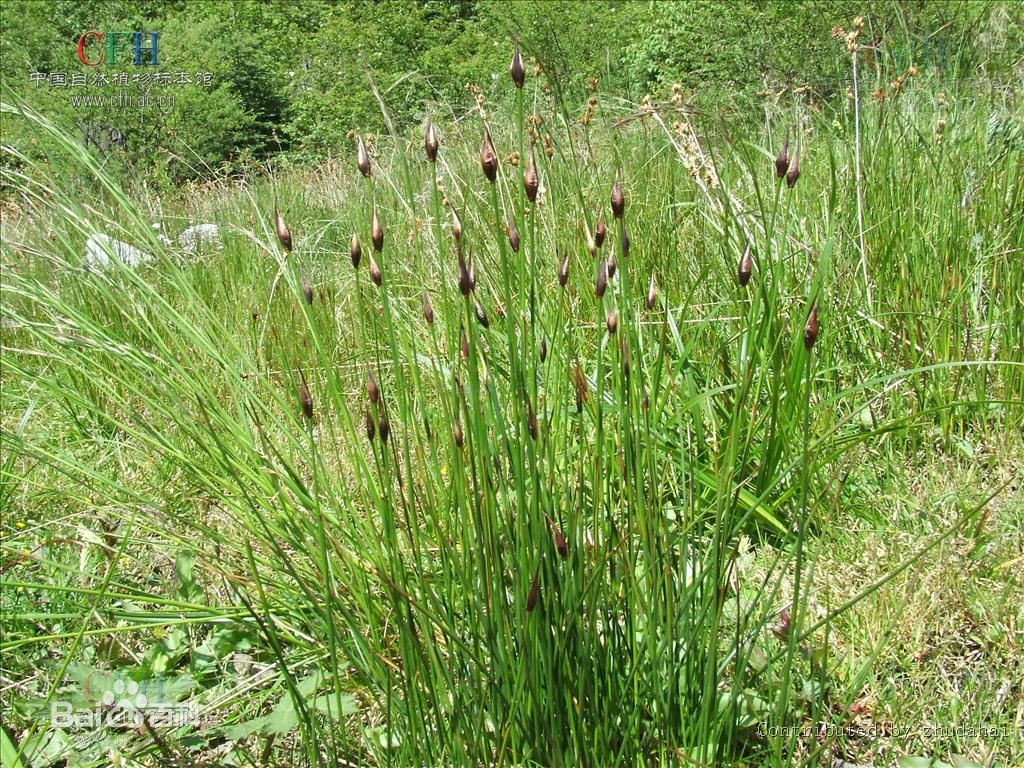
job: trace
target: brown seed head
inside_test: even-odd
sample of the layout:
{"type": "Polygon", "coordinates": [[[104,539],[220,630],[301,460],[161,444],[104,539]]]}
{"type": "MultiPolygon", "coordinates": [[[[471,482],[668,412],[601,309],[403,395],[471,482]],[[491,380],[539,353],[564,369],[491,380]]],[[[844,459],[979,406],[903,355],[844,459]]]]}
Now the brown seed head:
{"type": "Polygon", "coordinates": [[[424,149],[429,162],[436,162],[439,145],[432,119],[428,114],[425,132],[424,149]]]}
{"type": "Polygon", "coordinates": [[[602,299],[606,292],[608,280],[608,270],[607,263],[603,258],[599,264],[595,287],[595,291],[597,298],[602,299]]]}
{"type": "Polygon", "coordinates": [[[490,325],[486,312],[479,302],[475,302],[475,313],[479,323],[483,328],[488,329],[490,325]]]}
{"type": "Polygon", "coordinates": [[[551,517],[547,515],[547,519],[551,528],[553,541],[556,550],[561,559],[566,560],[569,554],[567,541],[559,527],[551,517]]]}
{"type": "Polygon", "coordinates": [[[369,178],[371,174],[370,161],[366,147],[362,137],[360,136],[357,141],[357,166],[360,172],[365,178],[369,178]]]}
{"type": "Polygon", "coordinates": [[[367,390],[370,401],[374,406],[379,405],[380,399],[380,393],[379,386],[371,369],[367,377],[367,390]]]}
{"type": "Polygon", "coordinates": [[[275,205],[274,215],[276,232],[280,242],[285,251],[290,253],[292,249],[292,236],[279,211],[275,205]]]}
{"type": "Polygon", "coordinates": [[[372,253],[370,254],[369,269],[370,275],[373,282],[377,287],[381,287],[382,283],[382,273],[372,253]]]}
{"type": "Polygon", "coordinates": [[[531,403],[528,403],[528,427],[531,438],[536,441],[539,436],[539,425],[537,417],[531,403]]]}
{"type": "Polygon", "coordinates": [[[618,319],[616,310],[611,310],[606,317],[606,324],[609,335],[613,335],[617,332],[618,326],[618,319]]]}
{"type": "Polygon", "coordinates": [[[625,221],[623,220],[621,224],[620,246],[623,258],[628,258],[631,242],[628,233],[625,221]]]}
{"type": "Polygon", "coordinates": [[[791,629],[791,618],[790,611],[784,608],[779,614],[779,621],[771,627],[772,633],[776,635],[779,639],[784,641],[788,639],[791,629]]]}
{"type": "Polygon", "coordinates": [[[559,268],[558,281],[561,288],[565,288],[568,280],[569,273],[570,259],[569,254],[566,255],[559,268]]]}
{"type": "Polygon", "coordinates": [[[426,320],[429,325],[434,324],[434,311],[429,299],[429,295],[425,289],[423,292],[423,313],[426,320]]]}
{"type": "Polygon", "coordinates": [[[378,429],[382,442],[387,443],[390,433],[390,425],[389,420],[386,414],[382,414],[379,420],[378,429]]]}
{"type": "Polygon", "coordinates": [[[775,167],[778,179],[784,178],[788,169],[790,160],[789,151],[789,131],[787,128],[786,138],[775,160],[775,167]]]}
{"type": "Polygon", "coordinates": [[[620,219],[624,216],[625,200],[619,177],[616,176],[611,196],[611,205],[615,219],[620,219]]]}
{"type": "Polygon", "coordinates": [[[738,271],[738,278],[740,286],[746,286],[751,278],[753,266],[753,262],[750,245],[747,244],[741,256],[738,271]]]}
{"type": "Polygon", "coordinates": [[[524,85],[525,79],[525,72],[522,60],[518,39],[515,44],[513,57],[510,66],[509,71],[512,79],[516,87],[521,89],[524,85]]]}
{"type": "Polygon", "coordinates": [[[489,131],[486,131],[484,142],[481,152],[481,166],[487,180],[492,183],[495,183],[498,165],[498,160],[489,131]]]}
{"type": "Polygon", "coordinates": [[[603,213],[600,213],[597,220],[594,238],[597,249],[602,247],[606,237],[607,231],[603,213]]]}
{"type": "Polygon", "coordinates": [[[542,364],[546,361],[547,353],[547,348],[546,339],[542,339],[539,352],[539,359],[542,364]]]}
{"type": "Polygon", "coordinates": [[[458,254],[459,270],[459,287],[461,292],[464,296],[468,296],[475,288],[475,274],[473,268],[468,265],[460,249],[458,254]]]}
{"type": "Polygon", "coordinates": [[[307,304],[312,306],[313,302],[313,290],[311,285],[305,275],[301,275],[302,290],[307,304]]]}
{"type": "Polygon", "coordinates": [[[785,177],[788,188],[793,188],[797,182],[800,175],[799,160],[799,143],[796,149],[793,153],[788,166],[785,177]]]}
{"type": "Polygon", "coordinates": [[[382,250],[384,239],[384,232],[376,209],[374,209],[372,217],[371,231],[372,241],[374,248],[378,253],[382,250]]]}
{"type": "Polygon", "coordinates": [[[368,439],[372,442],[375,436],[376,428],[372,414],[368,411],[365,418],[365,426],[368,439]]]}
{"type": "Polygon", "coordinates": [[[539,567],[532,579],[531,584],[526,603],[526,611],[531,614],[538,604],[540,592],[539,575],[539,567]]]}
{"type": "Polygon", "coordinates": [[[536,202],[539,186],[539,175],[536,167],[534,150],[531,144],[528,166],[525,173],[523,182],[526,195],[531,204],[536,202]]]}
{"type": "Polygon", "coordinates": [[[451,227],[454,239],[457,245],[461,243],[462,227],[460,217],[453,207],[451,210],[452,222],[451,227]]]}
{"type": "Polygon", "coordinates": [[[361,259],[361,247],[357,233],[353,233],[351,240],[350,249],[351,262],[354,268],[358,269],[361,259]]]}
{"type": "Polygon", "coordinates": [[[607,261],[607,270],[609,279],[613,279],[617,270],[617,262],[616,257],[614,252],[610,254],[610,255],[607,261]]]}
{"type": "Polygon", "coordinates": [[[514,220],[511,217],[508,222],[508,239],[513,251],[517,253],[519,252],[520,244],[520,235],[516,227],[514,220]]]}
{"type": "Polygon", "coordinates": [[[456,446],[461,449],[464,444],[464,435],[460,421],[456,418],[453,431],[453,435],[456,446]]]}
{"type": "Polygon", "coordinates": [[[574,364],[573,375],[576,392],[576,402],[578,412],[582,412],[583,405],[589,398],[589,389],[584,375],[577,360],[574,364]]]}
{"type": "Polygon", "coordinates": [[[656,283],[654,274],[652,271],[646,302],[646,307],[649,311],[655,309],[656,299],[656,283]]]}
{"type": "Polygon", "coordinates": [[[312,420],[313,416],[313,403],[310,391],[302,373],[300,372],[299,394],[300,398],[300,402],[304,417],[308,420],[312,420]]]}
{"type": "Polygon", "coordinates": [[[820,327],[818,317],[818,304],[816,299],[812,307],[804,329],[804,346],[809,351],[814,345],[819,334],[820,327]]]}

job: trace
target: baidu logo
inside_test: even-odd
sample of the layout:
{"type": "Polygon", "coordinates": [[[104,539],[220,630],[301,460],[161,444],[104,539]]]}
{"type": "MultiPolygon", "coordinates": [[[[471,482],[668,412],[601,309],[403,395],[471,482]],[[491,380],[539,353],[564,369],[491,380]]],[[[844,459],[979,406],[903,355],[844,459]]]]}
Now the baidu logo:
{"type": "Polygon", "coordinates": [[[199,722],[199,711],[194,701],[176,702],[164,700],[162,680],[144,680],[142,684],[132,679],[94,673],[83,681],[82,694],[93,706],[86,708],[77,708],[70,702],[54,701],[51,705],[51,722],[54,727],[68,729],[84,729],[134,727],[146,725],[153,727],[178,727],[199,722]]]}

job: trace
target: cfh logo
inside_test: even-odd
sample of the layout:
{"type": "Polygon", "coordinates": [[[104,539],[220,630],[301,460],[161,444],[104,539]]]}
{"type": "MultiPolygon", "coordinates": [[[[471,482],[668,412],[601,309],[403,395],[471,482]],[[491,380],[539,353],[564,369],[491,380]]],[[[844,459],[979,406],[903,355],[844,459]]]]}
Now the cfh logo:
{"type": "Polygon", "coordinates": [[[86,31],[79,39],[77,45],[77,57],[85,66],[96,67],[105,64],[114,65],[127,54],[135,66],[159,66],[159,32],[110,32],[86,31]]]}

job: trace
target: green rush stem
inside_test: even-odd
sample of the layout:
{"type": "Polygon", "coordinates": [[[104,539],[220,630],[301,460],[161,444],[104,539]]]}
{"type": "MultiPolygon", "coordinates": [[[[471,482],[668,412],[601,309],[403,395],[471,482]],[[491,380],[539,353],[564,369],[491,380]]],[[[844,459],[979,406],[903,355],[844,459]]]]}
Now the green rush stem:
{"type": "Polygon", "coordinates": [[[603,369],[604,361],[604,337],[605,332],[602,328],[603,300],[598,302],[600,309],[597,330],[599,337],[596,347],[597,359],[596,395],[595,401],[596,419],[595,454],[594,459],[592,485],[593,501],[593,529],[596,547],[603,543],[598,539],[600,528],[600,516],[604,503],[604,483],[602,473],[604,434],[604,373],[603,369]]]}
{"type": "MultiPolygon", "coordinates": [[[[52,686],[44,701],[44,705],[50,705],[83,639],[88,633],[88,626],[93,615],[97,615],[99,605],[105,596],[116,571],[118,563],[123,556],[127,545],[130,539],[130,535],[134,521],[130,519],[115,556],[111,558],[101,585],[94,595],[94,599],[88,610],[89,619],[83,620],[79,631],[74,634],[71,646],[67,651],[61,664],[54,678],[56,684],[52,686]]],[[[30,728],[30,732],[35,732],[35,723],[30,728]]],[[[23,739],[23,745],[28,743],[28,739],[23,739]]]]}
{"type": "MultiPolygon", "coordinates": [[[[526,508],[526,489],[524,483],[522,470],[524,462],[522,447],[526,438],[526,416],[523,406],[522,399],[525,392],[521,367],[521,361],[517,340],[518,331],[517,319],[506,318],[505,325],[508,348],[508,354],[511,382],[511,397],[514,415],[516,444],[517,450],[510,460],[514,459],[517,468],[516,477],[517,493],[520,510],[526,508]]],[[[501,257],[502,271],[506,297],[510,298],[514,289],[509,263],[508,246],[502,231],[502,218],[496,184],[490,183],[490,195],[495,224],[495,232],[501,257]]],[[[475,315],[468,304],[470,313],[467,317],[467,323],[470,327],[475,324],[475,315]]],[[[522,308],[518,295],[516,305],[522,308]]],[[[508,300],[507,305],[511,306],[512,302],[508,300]]],[[[521,310],[518,318],[523,317],[521,310]]]]}
{"type": "MultiPolygon", "coordinates": [[[[447,243],[442,222],[440,195],[438,188],[437,163],[431,163],[432,193],[435,233],[439,255],[440,272],[437,277],[437,284],[443,286],[448,253],[447,243]]],[[[458,311],[458,305],[450,299],[451,292],[442,290],[440,294],[445,311],[444,318],[452,315],[453,311],[458,311]]],[[[438,391],[445,391],[444,378],[439,365],[435,367],[437,381],[440,386],[438,391]]],[[[435,333],[432,330],[433,349],[436,361],[442,360],[435,333]]],[[[452,419],[458,415],[458,408],[453,411],[447,411],[448,418],[452,419]]],[[[436,329],[436,323],[441,319],[435,316],[435,325],[431,327],[436,329]]],[[[457,346],[458,340],[456,333],[455,340],[457,346]]]]}
{"type": "Polygon", "coordinates": [[[809,445],[810,435],[810,398],[813,385],[813,370],[814,356],[813,349],[805,352],[806,357],[804,368],[806,379],[805,396],[803,400],[803,460],[801,468],[801,493],[794,568],[794,580],[791,621],[781,685],[781,694],[778,700],[777,722],[782,723],[791,695],[790,687],[796,654],[806,607],[801,601],[804,560],[805,555],[804,544],[808,514],[808,491],[810,459],[809,445]]]}
{"type": "MultiPolygon", "coordinates": [[[[536,331],[539,320],[536,310],[535,292],[536,278],[535,262],[537,209],[535,204],[531,214],[528,245],[524,243],[520,253],[514,253],[517,263],[518,281],[516,285],[518,318],[525,323],[529,333],[529,347],[524,351],[525,373],[529,378],[529,386],[523,390],[523,395],[529,399],[536,421],[545,428],[538,438],[543,441],[547,437],[542,408],[538,395],[538,353],[536,331]],[[527,322],[525,295],[527,284],[529,288],[529,313],[527,322]]],[[[528,518],[528,539],[534,547],[538,547],[546,526],[541,507],[541,488],[543,471],[538,464],[537,441],[531,437],[526,447],[528,465],[526,469],[532,479],[533,491],[531,507],[532,514],[528,518]]],[[[526,231],[526,211],[527,203],[524,180],[526,159],[524,152],[524,97],[522,88],[516,88],[516,132],[518,159],[517,167],[516,216],[520,233],[526,231]]],[[[509,347],[510,362],[513,356],[519,358],[515,348],[509,347]]]]}
{"type": "MultiPolygon", "coordinates": [[[[326,596],[323,605],[326,626],[328,633],[328,646],[335,697],[334,703],[337,708],[337,718],[343,711],[341,704],[341,683],[338,671],[338,653],[337,632],[334,620],[334,596],[333,571],[328,553],[324,514],[320,498],[318,465],[319,459],[311,420],[307,425],[307,433],[312,460],[313,484],[313,497],[317,527],[316,531],[324,579],[324,588],[326,596]]],[[[335,730],[331,729],[330,734],[332,754],[338,755],[337,736],[335,730]]],[[[328,718],[334,719],[328,710],[328,718]]]]}
{"type": "MultiPolygon", "coordinates": [[[[525,261],[529,260],[530,290],[529,302],[530,308],[530,343],[531,392],[535,404],[537,401],[539,385],[538,378],[538,371],[540,367],[536,334],[537,325],[541,322],[537,309],[536,294],[538,263],[536,243],[539,211],[539,206],[535,203],[530,213],[529,243],[525,261]]],[[[542,339],[546,336],[543,326],[541,328],[542,339]]]]}
{"type": "MultiPolygon", "coordinates": [[[[404,367],[398,349],[397,335],[393,321],[390,297],[390,279],[386,279],[380,287],[393,370],[393,385],[398,394],[401,422],[395,425],[389,440],[398,462],[398,449],[394,441],[400,440],[398,427],[403,427],[401,441],[404,447],[405,471],[406,476],[399,493],[409,542],[416,563],[422,563],[419,547],[418,536],[414,533],[411,520],[416,504],[408,430],[415,430],[415,415],[410,407],[404,367]]],[[[382,516],[389,545],[388,550],[392,576],[399,584],[403,592],[408,593],[408,574],[400,551],[394,512],[394,484],[387,455],[388,445],[381,438],[378,471],[384,484],[382,516]]],[[[401,634],[402,656],[411,664],[416,657],[422,658],[422,652],[415,640],[419,635],[411,605],[392,588],[392,601],[402,612],[410,630],[401,634]]],[[[410,694],[415,693],[415,665],[409,675],[403,677],[409,687],[410,694]]],[[[413,707],[423,704],[419,696],[410,696],[413,707]]],[[[375,181],[371,178],[372,199],[376,210],[375,181]]],[[[418,717],[426,723],[426,713],[421,711],[418,717]]],[[[379,411],[386,414],[386,406],[379,411]]],[[[382,394],[382,405],[386,402],[382,394]]]]}
{"type": "Polygon", "coordinates": [[[274,615],[261,579],[250,541],[247,537],[243,537],[244,549],[258,594],[263,613],[267,618],[266,622],[261,618],[254,605],[243,595],[239,593],[239,598],[266,637],[275,658],[281,669],[289,695],[298,713],[303,730],[308,734],[308,738],[303,740],[303,745],[310,757],[316,753],[316,730],[310,726],[310,721],[303,696],[299,693],[293,676],[287,665],[283,648],[275,627],[274,615]]]}
{"type": "Polygon", "coordinates": [[[472,296],[464,297],[464,319],[469,349],[469,380],[466,384],[469,390],[472,410],[467,412],[466,427],[472,431],[470,464],[473,475],[474,493],[469,501],[476,527],[488,617],[494,619],[488,623],[488,641],[490,657],[496,668],[490,686],[493,704],[497,707],[496,692],[496,681],[504,679],[505,663],[497,632],[504,612],[505,599],[497,593],[503,571],[501,549],[491,516],[486,514],[483,508],[488,502],[487,492],[490,452],[480,392],[480,381],[476,322],[472,296]]]}

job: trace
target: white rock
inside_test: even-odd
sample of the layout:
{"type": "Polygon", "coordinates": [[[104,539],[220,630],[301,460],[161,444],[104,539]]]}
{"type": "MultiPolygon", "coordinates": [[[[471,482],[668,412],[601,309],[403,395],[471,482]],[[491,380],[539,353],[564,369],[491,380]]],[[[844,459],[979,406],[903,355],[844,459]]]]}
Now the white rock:
{"type": "Polygon", "coordinates": [[[86,262],[90,267],[105,268],[109,266],[112,258],[131,267],[137,267],[154,259],[153,255],[132,246],[102,233],[89,235],[86,244],[86,262]]]}
{"type": "Polygon", "coordinates": [[[182,251],[186,253],[195,253],[199,246],[209,245],[218,247],[222,245],[218,224],[205,223],[191,226],[184,230],[177,238],[182,251]]]}
{"type": "Polygon", "coordinates": [[[172,241],[162,232],[162,225],[158,222],[152,223],[152,227],[157,233],[157,238],[163,245],[168,247],[172,245],[172,241]]]}

